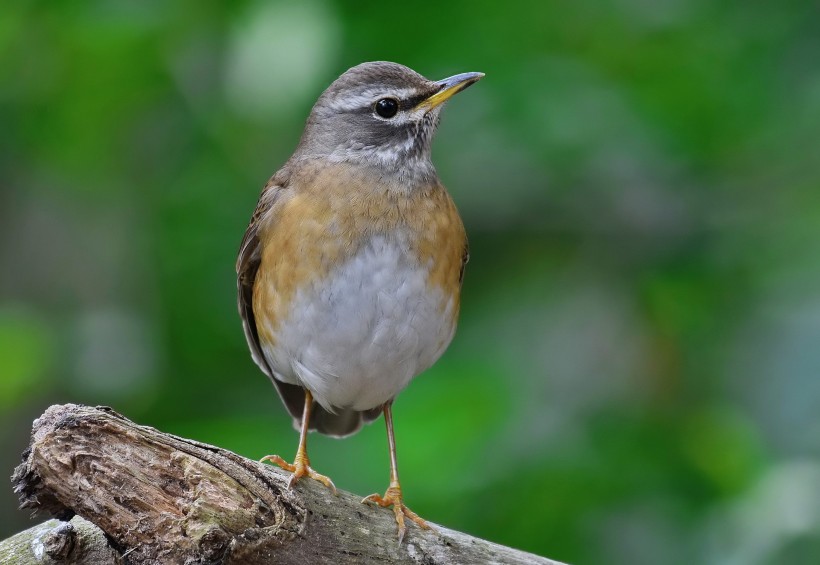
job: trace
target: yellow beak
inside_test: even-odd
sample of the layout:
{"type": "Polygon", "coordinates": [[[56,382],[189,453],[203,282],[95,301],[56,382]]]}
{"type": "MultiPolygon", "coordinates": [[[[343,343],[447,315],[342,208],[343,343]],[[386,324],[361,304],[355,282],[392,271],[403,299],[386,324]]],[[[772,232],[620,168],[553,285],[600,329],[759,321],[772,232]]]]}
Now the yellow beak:
{"type": "Polygon", "coordinates": [[[484,77],[484,73],[476,72],[471,72],[455,75],[439,81],[436,84],[440,85],[440,89],[436,93],[419,103],[417,108],[424,109],[428,111],[441,105],[454,95],[462,91],[484,77]]]}

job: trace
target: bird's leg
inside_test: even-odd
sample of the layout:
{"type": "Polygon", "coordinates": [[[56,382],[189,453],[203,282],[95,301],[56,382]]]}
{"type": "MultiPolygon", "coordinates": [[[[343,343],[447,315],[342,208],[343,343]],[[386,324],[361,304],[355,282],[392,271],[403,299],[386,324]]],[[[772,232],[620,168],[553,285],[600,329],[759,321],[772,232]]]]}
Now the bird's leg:
{"type": "Polygon", "coordinates": [[[391,467],[389,487],[383,496],[376,493],[363,499],[361,503],[375,503],[382,507],[387,507],[392,505],[398,527],[398,534],[399,544],[401,544],[406,533],[405,516],[424,529],[430,529],[429,525],[421,518],[404,505],[398,473],[392,414],[392,401],[385,404],[383,409],[387,432],[391,467]]]}
{"type": "Polygon", "coordinates": [[[309,427],[309,421],[312,410],[313,399],[311,393],[306,388],[305,393],[305,402],[301,426],[299,444],[293,465],[287,462],[283,458],[278,455],[268,455],[261,459],[260,464],[268,461],[278,466],[283,469],[293,473],[288,482],[288,488],[291,488],[302,476],[307,476],[316,480],[322,483],[336,494],[336,488],[332,481],[327,477],[316,472],[311,468],[306,446],[309,427]]]}

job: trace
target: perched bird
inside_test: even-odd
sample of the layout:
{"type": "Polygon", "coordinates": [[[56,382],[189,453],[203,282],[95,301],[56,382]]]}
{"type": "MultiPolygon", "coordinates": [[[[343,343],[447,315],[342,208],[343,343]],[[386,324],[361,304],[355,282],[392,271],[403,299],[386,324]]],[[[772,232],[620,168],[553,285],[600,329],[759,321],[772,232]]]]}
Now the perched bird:
{"type": "Polygon", "coordinates": [[[405,532],[404,516],[426,529],[426,523],[404,505],[398,473],[391,406],[396,395],[440,357],[454,336],[468,248],[464,227],[453,202],[438,177],[431,160],[431,145],[443,103],[484,76],[482,72],[463,73],[435,82],[400,64],[369,61],[347,70],[323,92],[312,109],[296,151],[264,187],[241,244],[237,262],[238,307],[254,362],[271,378],[301,435],[293,465],[275,454],[263,458],[293,473],[289,486],[305,475],[336,489],[329,478],[311,469],[306,447],[308,430],[339,437],[352,434],[384,412],[392,470],[386,494],[373,494],[362,501],[393,507],[401,541],[405,532]]]}

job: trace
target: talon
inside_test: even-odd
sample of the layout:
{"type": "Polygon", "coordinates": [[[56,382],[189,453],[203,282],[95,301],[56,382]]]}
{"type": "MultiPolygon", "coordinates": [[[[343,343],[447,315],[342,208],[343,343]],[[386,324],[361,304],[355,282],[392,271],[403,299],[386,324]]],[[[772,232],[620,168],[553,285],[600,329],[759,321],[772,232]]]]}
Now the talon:
{"type": "Polygon", "coordinates": [[[293,487],[300,477],[295,473],[293,473],[289,479],[287,483],[287,489],[292,491],[293,487]]]}
{"type": "Polygon", "coordinates": [[[374,493],[362,499],[361,502],[363,504],[368,504],[373,503],[381,505],[380,502],[383,498],[378,493],[374,493]]]}
{"type": "Polygon", "coordinates": [[[297,454],[296,461],[292,464],[287,462],[278,455],[269,455],[262,458],[259,463],[269,462],[287,471],[293,473],[288,481],[287,488],[290,490],[302,477],[307,476],[321,483],[330,489],[335,496],[337,492],[335,485],[330,478],[315,471],[309,466],[309,461],[306,456],[301,456],[297,454]]]}
{"type": "Polygon", "coordinates": [[[409,518],[421,528],[429,531],[431,528],[426,522],[404,504],[400,486],[396,485],[391,485],[386,491],[384,496],[374,493],[362,499],[361,503],[366,504],[375,504],[381,507],[388,507],[392,505],[398,529],[398,540],[400,546],[406,534],[405,517],[409,518]]]}
{"type": "Polygon", "coordinates": [[[267,455],[259,460],[259,463],[269,462],[287,471],[291,472],[295,472],[296,468],[294,465],[287,462],[284,459],[277,455],[267,455]]]}

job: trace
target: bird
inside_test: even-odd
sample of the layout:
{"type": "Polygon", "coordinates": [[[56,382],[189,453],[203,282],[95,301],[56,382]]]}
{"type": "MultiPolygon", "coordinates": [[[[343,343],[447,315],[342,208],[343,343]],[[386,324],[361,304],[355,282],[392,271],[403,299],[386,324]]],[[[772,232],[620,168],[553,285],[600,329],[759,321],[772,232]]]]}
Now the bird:
{"type": "Polygon", "coordinates": [[[243,238],[236,261],[238,306],[253,361],[272,381],[300,433],[297,452],[293,464],[274,454],[261,459],[291,472],[288,488],[307,475],[336,492],[333,481],[311,468],[306,445],[309,430],[336,437],[349,436],[384,414],[390,459],[390,483],[384,495],[372,494],[361,502],[393,508],[400,545],[406,533],[405,517],[426,530],[429,524],[405,505],[398,472],[392,407],[395,397],[418,375],[435,363],[451,342],[456,328],[464,270],[469,254],[465,229],[453,200],[441,182],[431,159],[431,145],[444,103],[485,76],[471,71],[433,82],[406,66],[389,61],[364,62],[345,71],[321,94],[309,114],[300,140],[292,155],[264,186],[243,238]]]}

